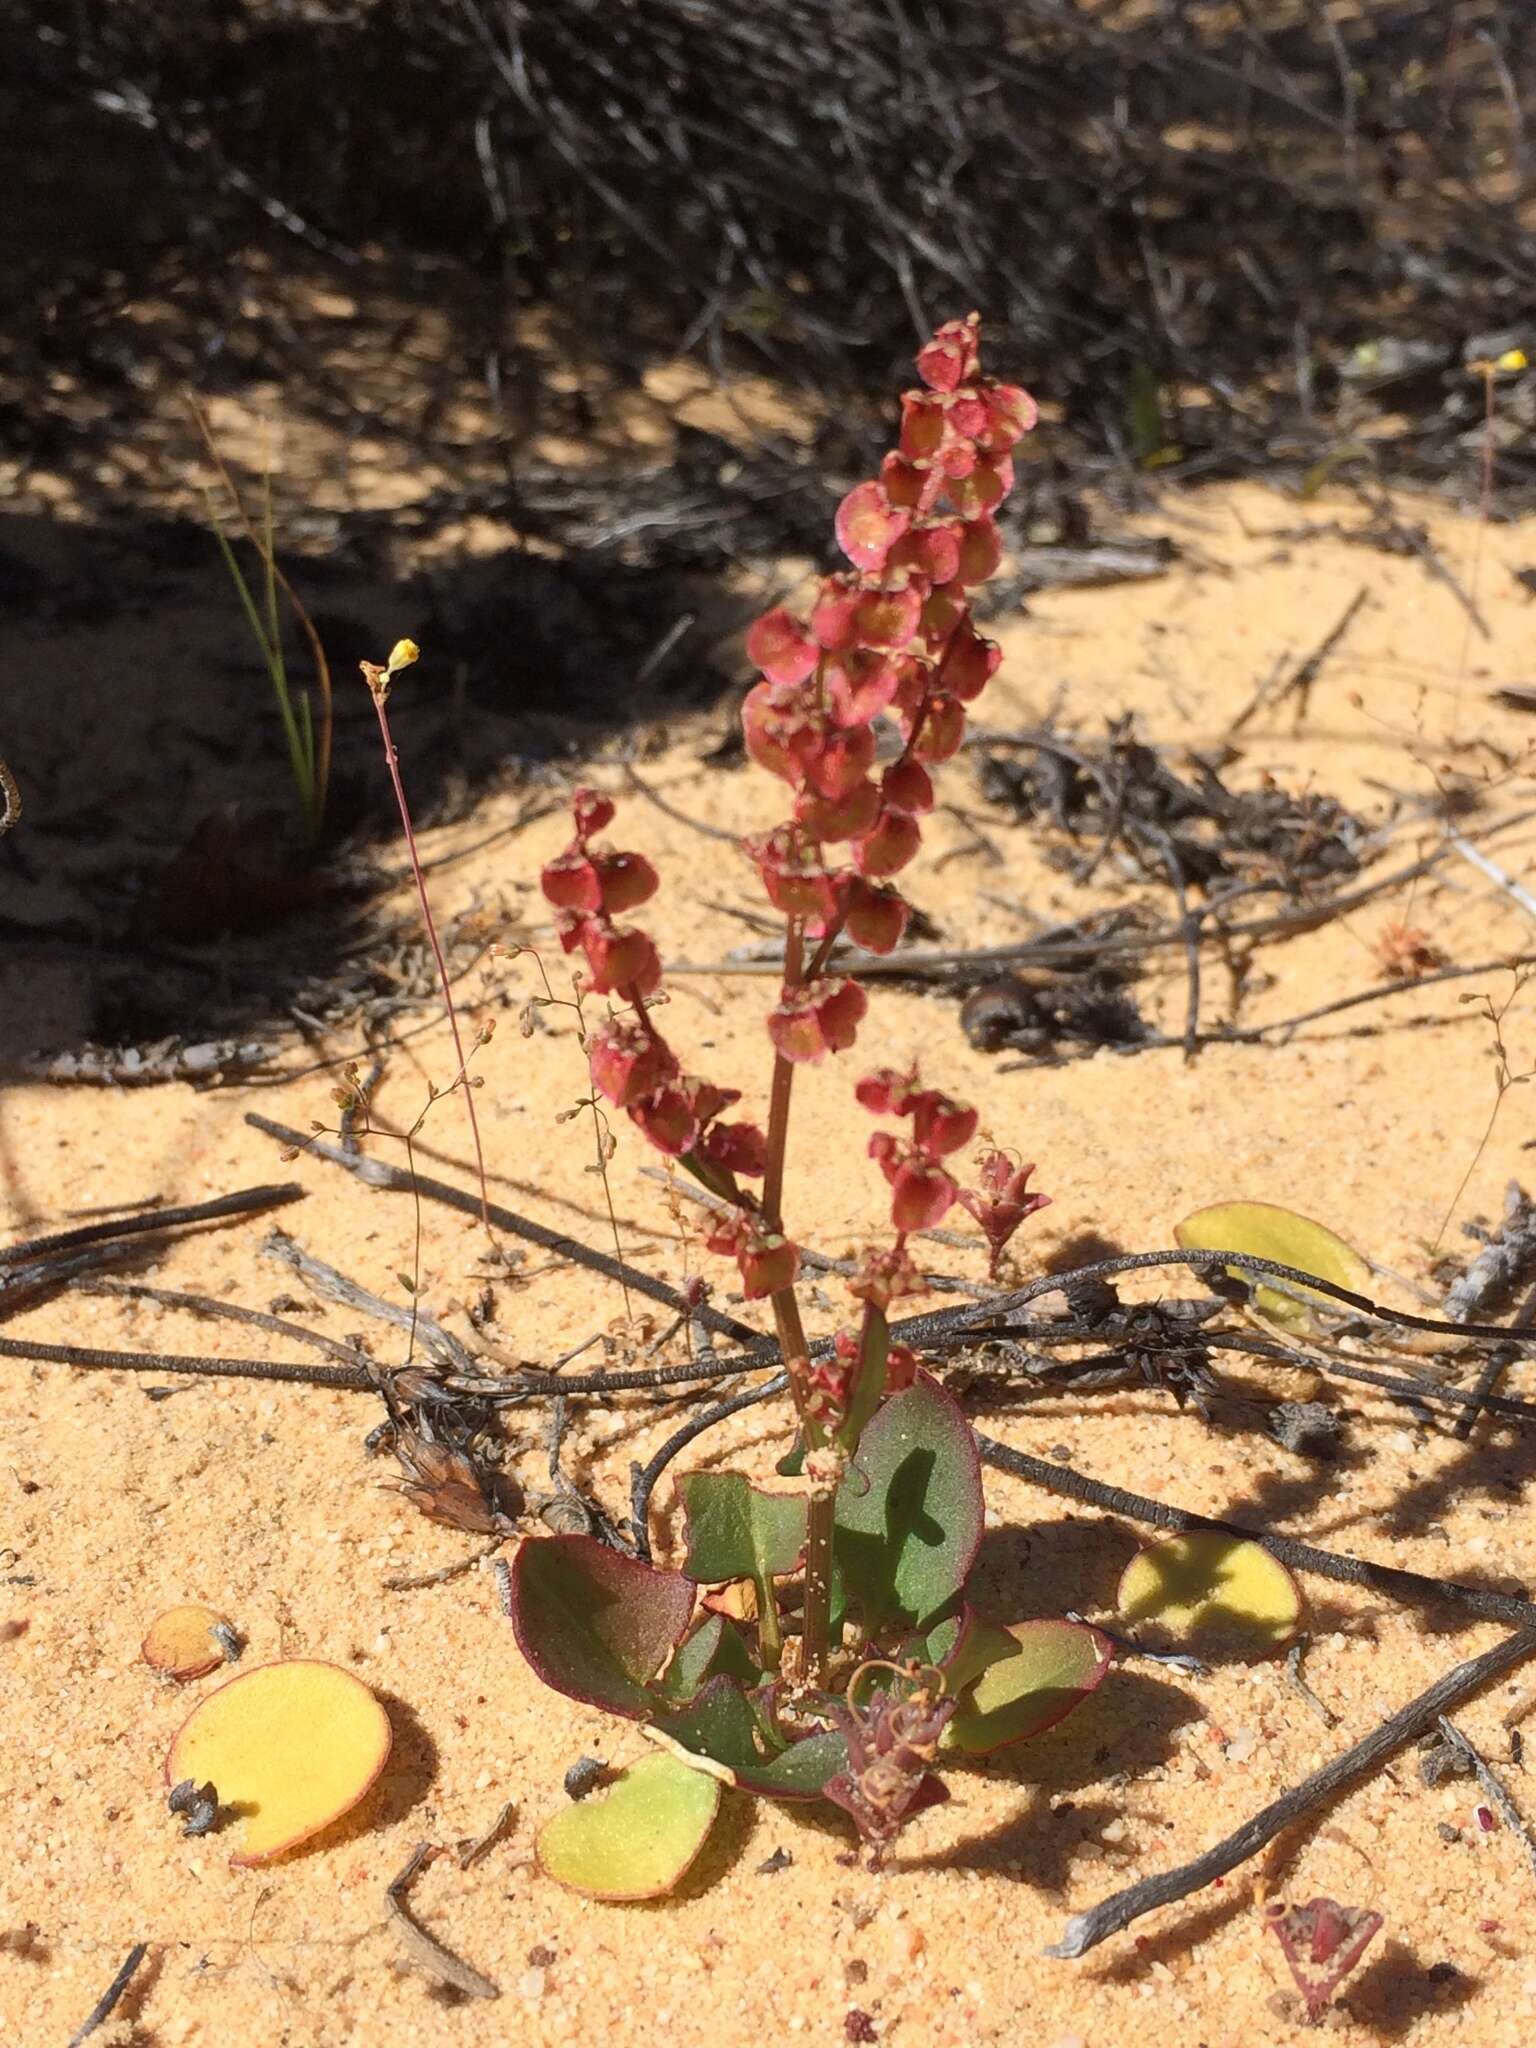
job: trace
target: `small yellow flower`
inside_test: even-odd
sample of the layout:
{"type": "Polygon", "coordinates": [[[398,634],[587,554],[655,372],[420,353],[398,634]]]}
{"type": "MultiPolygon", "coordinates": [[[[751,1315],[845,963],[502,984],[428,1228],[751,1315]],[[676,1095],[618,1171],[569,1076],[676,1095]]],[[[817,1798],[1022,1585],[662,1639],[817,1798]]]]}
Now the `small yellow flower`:
{"type": "Polygon", "coordinates": [[[388,658],[385,671],[386,675],[392,676],[400,670],[413,664],[419,659],[420,649],[415,642],[407,638],[402,638],[395,643],[388,658]]]}
{"type": "Polygon", "coordinates": [[[1512,348],[1497,358],[1493,366],[1497,372],[1519,372],[1528,368],[1528,360],[1524,351],[1518,348],[1512,348]]]}

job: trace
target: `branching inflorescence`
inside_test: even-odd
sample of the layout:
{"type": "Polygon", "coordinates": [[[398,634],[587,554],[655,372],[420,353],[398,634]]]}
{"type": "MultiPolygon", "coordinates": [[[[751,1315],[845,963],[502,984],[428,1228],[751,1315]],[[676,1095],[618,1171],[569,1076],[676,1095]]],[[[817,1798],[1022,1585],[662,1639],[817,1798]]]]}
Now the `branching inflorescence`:
{"type": "Polygon", "coordinates": [[[976,630],[971,599],[1002,558],[995,512],[1013,485],[1012,447],[1036,423],[1036,406],[1024,391],[980,374],[977,315],[942,326],[916,358],[923,386],[904,394],[899,439],[878,476],[850,490],[836,513],[836,536],[851,567],[824,577],[805,616],[779,606],[757,620],[746,643],[760,674],[741,716],[750,758],[789,787],[789,817],[744,845],[771,905],[785,919],[784,980],[766,1023],[774,1061],[767,1124],[723,1120],[741,1093],[688,1074],[657,1026],[651,1005],[663,977],[656,946],[643,928],[618,921],[651,899],[659,878],[643,856],[598,844],[615,805],[590,789],[575,795],[573,843],[542,871],[564,948],[584,955],[587,987],[626,1006],[592,1033],[589,1058],[595,1088],[726,1204],[705,1238],[709,1250],[735,1259],[745,1297],[770,1300],[804,1435],[812,1508],[807,1547],[804,1673],[815,1676],[825,1658],[830,1575],[830,1502],[861,1431],[883,1396],[911,1383],[917,1360],[887,1338],[886,1312],[893,1301],[922,1289],[906,1240],[962,1202],[982,1227],[994,1272],[1013,1231],[1048,1198],[1027,1188],[1030,1169],[991,1149],[979,1161],[976,1188],[961,1187],[950,1162],[976,1136],[977,1112],[905,1073],[883,1070],[861,1079],[855,1092],[866,1110],[904,1122],[904,1134],[876,1133],[869,1148],[891,1188],[892,1241],[866,1250],[848,1287],[862,1307],[859,1329],[838,1335],[835,1358],[812,1367],[795,1294],[800,1255],[784,1227],[781,1205],[794,1069],[854,1046],[868,1003],[861,986],[828,968],[840,936],[877,955],[897,947],[911,912],[894,879],[916,856],[934,796],[930,770],[962,747],[968,711],[1000,663],[1000,649],[976,630]],[[881,720],[900,737],[894,757],[879,765],[881,720]]]}

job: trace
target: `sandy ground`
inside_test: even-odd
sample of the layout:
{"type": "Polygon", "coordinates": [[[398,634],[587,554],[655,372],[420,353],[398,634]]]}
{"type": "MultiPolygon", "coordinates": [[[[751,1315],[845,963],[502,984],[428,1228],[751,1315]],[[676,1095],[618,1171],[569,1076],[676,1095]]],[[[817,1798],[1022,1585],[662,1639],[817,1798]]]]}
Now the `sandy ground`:
{"type": "MultiPolygon", "coordinates": [[[[1308,1679],[1338,1721],[1328,1728],[1271,1662],[1190,1679],[1127,1665],[1061,1730],[953,1781],[954,1801],[913,1825],[883,1876],[850,1867],[835,1825],[742,1797],[679,1898],[631,1908],[585,1903],[537,1875],[530,1844],[579,1754],[626,1762],[645,1750],[633,1730],[543,1691],[517,1653],[489,1568],[425,1592],[385,1592],[386,1575],[452,1561],[468,1540],[419,1519],[360,1448],[377,1408],[361,1396],[227,1380],[145,1398],[167,1379],[4,1362],[0,1370],[0,1705],[5,1855],[0,1863],[0,2039],[28,2045],[67,2041],[135,1941],[151,1949],[101,2048],[227,2041],[304,2044],[844,2041],[853,2010],[909,2048],[1030,2040],[1046,2048],[1115,2048],[1153,2025],[1191,2048],[1268,2048],[1303,2036],[1260,1900],[1325,1894],[1382,1911],[1386,1929],[1324,2035],[1368,2041],[1514,2043],[1536,2018],[1530,1863],[1511,1833],[1479,1831],[1465,1782],[1425,1790],[1410,1754],[1225,1882],[1073,1965],[1041,1958],[1067,1916],[1130,1879],[1189,1857],[1499,1631],[1312,1581],[1308,1679]],[[337,1659],[380,1691],[397,1729],[393,1761],[371,1801],[338,1830],[265,1870],[231,1869],[222,1840],[184,1841],[163,1808],[166,1744],[199,1693],[157,1682],[136,1654],[147,1620],[182,1597],[213,1603],[248,1634],[248,1663],[292,1652],[337,1659]],[[477,1836],[512,1801],[508,1838],[468,1874],[439,1861],[415,1888],[425,1921],[503,1988],[498,2004],[460,2004],[409,1963],[384,1913],[384,1889],[417,1842],[477,1836]]],[[[1410,1281],[1423,1279],[1446,1218],[1496,1214],[1508,1178],[1531,1172],[1526,1091],[1495,1105],[1492,1033],[1465,993],[1512,994],[1498,970],[1318,1024],[1289,1044],[1095,1058],[1010,1072],[965,1044],[953,999],[876,991],[860,1061],[906,1061],[983,1106],[985,1127],[1035,1160],[1054,1205],[1031,1226],[1026,1263],[1091,1235],[1127,1249],[1160,1246],[1191,1207],[1244,1195],[1310,1210],[1410,1281]]],[[[982,712],[998,728],[1037,719],[1057,696],[1081,730],[1129,708],[1161,742],[1211,747],[1275,662],[1300,660],[1364,584],[1370,594],[1296,733],[1285,710],[1252,721],[1230,780],[1316,786],[1381,822],[1451,772],[1484,791],[1477,835],[1530,801],[1530,716],[1494,701],[1492,684],[1530,682],[1529,534],[1490,529],[1476,574],[1490,639],[1419,560],[1267,532],[1358,514],[1246,490],[1173,499],[1160,516],[1195,552],[1189,565],[1146,587],[1041,596],[1003,631],[1008,661],[982,712]]],[[[1530,1438],[1495,1432],[1474,1453],[1359,1389],[1337,1394],[1350,1416],[1345,1458],[1319,1469],[1235,1423],[1216,1430],[1154,1393],[1043,1402],[989,1419],[1011,1441],[1194,1509],[1253,1516],[1334,1547],[1499,1587],[1536,1585],[1530,1438]]],[[[293,1173],[307,1190],[279,1219],[310,1250],[393,1297],[414,1256],[412,1204],[309,1159],[283,1169],[247,1109],[302,1125],[335,1117],[323,1073],[257,1089],[76,1090],[12,1079],[0,1110],[4,1228],[18,1238],[105,1203],[194,1199],[293,1173]]],[[[526,1040],[515,1021],[537,978],[524,958],[483,968],[468,993],[498,1023],[478,1100],[496,1198],[595,1244],[609,1241],[585,1125],[557,1121],[584,1091],[581,1059],[564,1012],[526,1040]]],[[[1529,920],[1475,870],[1453,859],[1414,890],[1261,953],[1243,1020],[1283,1016],[1372,984],[1383,927],[1406,918],[1455,961],[1487,961],[1533,944],[1529,920]]],[[[956,765],[912,892],[951,943],[999,943],[1088,904],[956,765]]],[[[1016,1614],[1105,1610],[1135,1531],[989,1474],[988,1581],[1016,1614]]],[[[747,939],[753,880],[729,848],[632,795],[616,830],[664,872],[652,925],[669,959],[713,963],[747,939]]],[[[875,1228],[882,1204],[847,1063],[803,1075],[788,1217],[808,1243],[839,1254],[875,1228]]],[[[534,1251],[494,1287],[498,1328],[518,1356],[546,1360],[600,1331],[635,1341],[620,1292],[534,1251]]],[[[9,1336],[243,1356],[250,1333],[119,1299],[68,1293],[8,1318],[9,1336]]],[[[667,1028],[698,1069],[763,1097],[762,980],[678,975],[667,1028]]],[[[437,872],[440,910],[488,905],[516,936],[538,928],[537,869],[565,836],[553,816],[437,872]]],[[[699,765],[719,714],[644,761],[646,783],[685,814],[736,830],[774,800],[755,772],[699,765]]],[[[265,1218],[191,1236],[159,1261],[155,1282],[266,1307],[291,1277],[257,1256],[265,1218]]],[[[6,683],[7,718],[70,720],[75,683],[122,660],[116,625],[14,641],[10,674],[50,677],[45,706],[6,683]]],[[[674,1279],[697,1267],[636,1142],[622,1133],[612,1184],[625,1256],[674,1279]]],[[[677,1411],[620,1402],[577,1427],[574,1465],[614,1505],[677,1411]]],[[[486,1282],[477,1230],[429,1206],[420,1251],[423,1295],[451,1321],[486,1282]]],[[[0,979],[5,1045],[82,1003],[79,963],[46,957],[0,979]]],[[[383,1120],[408,1124],[453,1068],[436,1026],[391,1053],[376,1102],[383,1120]]],[[[1534,1684],[1526,1668],[1459,1718],[1536,1814],[1504,1722],[1534,1684]]],[[[706,1461],[764,1474],[787,1443],[787,1413],[767,1408],[706,1439],[706,1461]]],[[[439,1103],[421,1134],[427,1168],[468,1184],[462,1105],[439,1103]]],[[[426,838],[432,855],[453,854],[518,814],[514,791],[426,838]]],[[[1185,991],[1175,956],[1140,989],[1150,1013],[1177,1030],[1185,991]]],[[[1461,576],[1473,574],[1474,529],[1411,507],[1461,576]]],[[[1512,1071],[1536,1064],[1529,998],[1503,1025],[1512,1071]]],[[[167,691],[207,648],[190,627],[160,650],[167,691]]],[[[1383,863],[1410,862],[1437,829],[1403,815],[1383,863]]],[[[1493,841],[1503,865],[1530,881],[1536,827],[1493,841]]],[[[1227,1015],[1227,978],[1211,963],[1206,1020],[1227,1015]]],[[[330,1307],[314,1326],[344,1336],[360,1318],[330,1307]]],[[[538,1479],[537,1418],[520,1466],[538,1479]]],[[[139,665],[123,713],[148,701],[139,665]]]]}

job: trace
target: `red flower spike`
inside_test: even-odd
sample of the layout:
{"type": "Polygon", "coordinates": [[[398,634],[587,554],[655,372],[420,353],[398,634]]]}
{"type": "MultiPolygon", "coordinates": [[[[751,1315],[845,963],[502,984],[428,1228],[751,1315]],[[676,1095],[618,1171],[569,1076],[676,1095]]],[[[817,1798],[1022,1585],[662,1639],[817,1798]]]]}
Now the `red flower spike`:
{"type": "Polygon", "coordinates": [[[790,831],[782,827],[760,840],[744,842],[744,847],[756,865],[765,892],[775,908],[788,917],[832,919],[840,915],[845,890],[841,878],[830,873],[818,859],[814,846],[798,841],[790,831]]]}
{"type": "Polygon", "coordinates": [[[978,439],[983,448],[990,452],[1005,452],[1021,437],[1034,429],[1038,421],[1038,408],[1032,397],[1018,386],[989,382],[981,393],[987,416],[986,426],[978,439]]]}
{"type": "Polygon", "coordinates": [[[891,504],[900,509],[921,513],[929,510],[936,501],[942,484],[942,475],[927,461],[909,461],[895,451],[883,458],[881,470],[881,483],[891,504]]]}
{"type": "Polygon", "coordinates": [[[855,1085],[855,1099],[872,1114],[904,1117],[910,1114],[917,1091],[917,1072],[914,1066],[904,1072],[890,1068],[877,1069],[862,1077],[855,1085]]]}
{"type": "Polygon", "coordinates": [[[1028,1181],[1035,1168],[1030,1164],[1016,1166],[1006,1153],[994,1150],[984,1155],[979,1164],[980,1190],[962,1190],[959,1200],[980,1226],[989,1246],[989,1273],[995,1278],[1003,1250],[1024,1221],[1039,1209],[1050,1205],[1050,1196],[1028,1190],[1028,1181]]]}
{"type": "Polygon", "coordinates": [[[946,1171],[914,1147],[903,1147],[890,1133],[876,1133],[869,1141],[869,1154],[877,1160],[892,1190],[892,1223],[903,1234],[937,1225],[959,1196],[959,1189],[946,1171]]]}
{"type": "Polygon", "coordinates": [[[919,630],[924,644],[932,651],[943,647],[968,609],[969,601],[963,582],[957,580],[950,585],[931,591],[924,604],[919,630]]]}
{"type": "Polygon", "coordinates": [[[588,787],[580,787],[573,793],[572,812],[577,839],[583,842],[606,828],[615,817],[615,805],[609,797],[588,787]]]}
{"type": "Polygon", "coordinates": [[[995,523],[989,516],[966,523],[961,547],[960,582],[970,587],[985,582],[995,573],[1002,560],[1002,540],[995,523]]]}
{"type": "Polygon", "coordinates": [[[914,756],[924,763],[938,763],[952,758],[963,744],[966,725],[965,707],[957,698],[942,689],[930,695],[920,726],[910,725],[907,731],[908,742],[914,756]]]}
{"type": "Polygon", "coordinates": [[[919,849],[922,832],[915,818],[908,812],[883,807],[873,831],[852,844],[852,858],[860,874],[866,877],[883,878],[897,873],[909,863],[919,849]]]}
{"type": "Polygon", "coordinates": [[[917,1356],[908,1346],[894,1344],[889,1347],[886,1362],[886,1392],[893,1393],[904,1391],[915,1383],[919,1362],[917,1356]]]}
{"type": "Polygon", "coordinates": [[[746,695],[741,713],[743,734],[748,753],[756,764],[798,789],[804,785],[806,756],[821,741],[821,729],[813,704],[803,686],[766,682],[757,685],[746,695]]]}
{"type": "Polygon", "coordinates": [[[979,461],[971,472],[962,479],[953,479],[947,494],[956,510],[967,520],[991,513],[1007,496],[1013,485],[1013,464],[1006,455],[979,461]]]}
{"type": "Polygon", "coordinates": [[[890,705],[896,694],[901,666],[887,653],[870,648],[855,648],[825,657],[821,678],[828,708],[837,726],[850,727],[871,722],[890,705]]]}
{"type": "Polygon", "coordinates": [[[921,1276],[904,1250],[870,1248],[860,1256],[854,1273],[846,1283],[849,1294],[884,1311],[897,1299],[926,1291],[921,1276]]]}
{"type": "Polygon", "coordinates": [[[910,512],[892,505],[880,483],[872,480],[857,485],[841,502],[835,518],[835,529],[839,545],[856,567],[868,571],[881,571],[892,548],[905,532],[910,521],[910,512]]]}
{"type": "Polygon", "coordinates": [[[805,751],[805,781],[815,793],[834,801],[849,795],[865,780],[874,761],[876,746],[874,731],[868,725],[822,732],[815,744],[808,744],[805,751]]]}
{"type": "Polygon", "coordinates": [[[540,884],[546,900],[559,909],[590,914],[602,908],[601,882],[596,867],[580,841],[545,865],[541,871],[540,884]]]}
{"type": "Polygon", "coordinates": [[[940,675],[943,686],[963,703],[974,702],[1001,663],[1001,651],[996,643],[976,633],[968,619],[963,619],[957,626],[942,660],[940,675]]]}
{"type": "Polygon", "coordinates": [[[589,1068],[595,1088],[616,1107],[626,1107],[652,1094],[678,1076],[678,1063],[665,1042],[639,1024],[611,1018],[594,1029],[588,1042],[589,1068]]]}
{"type": "Polygon", "coordinates": [[[660,959],[649,936],[638,928],[609,926],[594,918],[585,920],[579,938],[587,959],[590,973],[589,987],[594,994],[622,993],[649,996],[659,986],[662,976],[660,959]]]}
{"type": "Polygon", "coordinates": [[[749,630],[746,639],[746,651],[753,664],[774,683],[794,684],[803,681],[816,667],[820,651],[805,625],[782,606],[760,616],[749,630]]]}
{"type": "Polygon", "coordinates": [[[887,956],[899,945],[911,915],[911,907],[895,889],[873,884],[859,877],[850,877],[846,897],[845,930],[852,941],[868,953],[887,956]]]}
{"type": "Polygon", "coordinates": [[[630,1118],[654,1147],[670,1157],[681,1157],[693,1151],[700,1139],[700,1122],[691,1093],[684,1083],[669,1083],[651,1095],[628,1106],[630,1118]]]}
{"type": "Polygon", "coordinates": [[[861,838],[872,829],[878,817],[881,799],[879,787],[866,779],[840,798],[824,799],[811,792],[803,792],[796,798],[793,815],[794,824],[807,840],[822,844],[861,838]]]}
{"type": "Polygon", "coordinates": [[[858,644],[861,638],[856,624],[856,615],[864,594],[858,579],[850,574],[825,578],[812,611],[811,630],[820,646],[827,649],[840,649],[858,644]]]}
{"type": "Polygon", "coordinates": [[[899,437],[899,455],[911,462],[933,458],[949,436],[949,424],[943,398],[928,392],[909,391],[902,396],[902,416],[899,437]]]}
{"type": "Polygon", "coordinates": [[[938,1091],[924,1091],[913,1105],[913,1139],[918,1149],[930,1159],[943,1157],[969,1144],[976,1133],[978,1112],[938,1091]]]}
{"type": "Polygon", "coordinates": [[[845,1051],[854,1041],[868,1002],[863,990],[853,981],[822,978],[804,985],[782,999],[768,1017],[767,1026],[771,1041],[782,1057],[797,1063],[817,1062],[829,1052],[845,1051]]]}
{"type": "Polygon", "coordinates": [[[911,568],[932,584],[945,585],[955,578],[959,565],[961,532],[956,522],[937,522],[912,528],[891,551],[888,566],[892,569],[911,568]]]}
{"type": "Polygon", "coordinates": [[[743,1121],[727,1125],[713,1124],[699,1142],[698,1149],[706,1160],[733,1176],[761,1177],[766,1171],[766,1136],[758,1125],[743,1121]]]}
{"type": "Polygon", "coordinates": [[[913,577],[909,573],[905,587],[876,589],[865,592],[858,603],[855,618],[858,639],[864,647],[898,649],[904,648],[918,630],[927,588],[922,579],[913,577]]]}
{"type": "Polygon", "coordinates": [[[935,800],[932,782],[923,765],[909,755],[886,768],[882,778],[881,789],[884,802],[889,808],[913,814],[925,814],[931,811],[935,800]]]}
{"type": "Polygon", "coordinates": [[[949,408],[949,423],[952,436],[971,443],[987,427],[988,417],[985,401],[975,390],[958,392],[952,399],[949,408]]]}
{"type": "Polygon", "coordinates": [[[979,360],[978,332],[979,320],[975,313],[962,320],[950,321],[939,327],[932,338],[918,353],[916,360],[918,372],[925,384],[940,392],[952,392],[976,374],[979,360]]]}

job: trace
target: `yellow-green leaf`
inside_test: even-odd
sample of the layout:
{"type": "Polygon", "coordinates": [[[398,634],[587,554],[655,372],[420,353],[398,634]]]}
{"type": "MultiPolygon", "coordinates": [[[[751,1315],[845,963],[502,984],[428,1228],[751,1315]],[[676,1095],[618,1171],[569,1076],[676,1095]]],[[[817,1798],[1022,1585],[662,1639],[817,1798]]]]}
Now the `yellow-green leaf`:
{"type": "Polygon", "coordinates": [[[1301,1625],[1304,1601],[1293,1574],[1259,1543],[1216,1531],[1199,1530],[1169,1536],[1145,1547],[1125,1569],[1118,1591],[1119,1621],[1150,1647],[1176,1648],[1207,1654],[1261,1656],[1285,1647],[1301,1625]]]}
{"type": "Polygon", "coordinates": [[[649,1899],[671,1890],[683,1877],[704,1845],[719,1808],[723,1789],[718,1779],[665,1753],[646,1757],[623,1772],[605,1793],[567,1806],[546,1822],[537,1839],[538,1862],[547,1875],[568,1888],[600,1900],[649,1899]]]}
{"type": "Polygon", "coordinates": [[[377,1779],[390,1753],[392,1730],[386,1711],[366,1685],[343,1668],[325,1662],[295,1659],[252,1669],[208,1694],[183,1724],[172,1743],[166,1766],[167,1783],[213,1783],[219,1807],[234,1815],[239,1845],[231,1860],[238,1864],[262,1863],[324,1829],[359,1802],[377,1779]]]}
{"type": "MultiPolygon", "coordinates": [[[[1371,1271],[1360,1254],[1323,1224],[1276,1204],[1240,1201],[1217,1204],[1194,1212],[1175,1227],[1176,1242],[1183,1249],[1238,1252],[1292,1266],[1317,1278],[1360,1294],[1368,1289],[1371,1271]]],[[[1294,1328],[1312,1320],[1307,1303],[1264,1284],[1234,1265],[1228,1272],[1256,1288],[1256,1305],[1273,1320],[1294,1328]]],[[[1307,1295],[1322,1308],[1330,1306],[1328,1296],[1307,1295]]]]}

